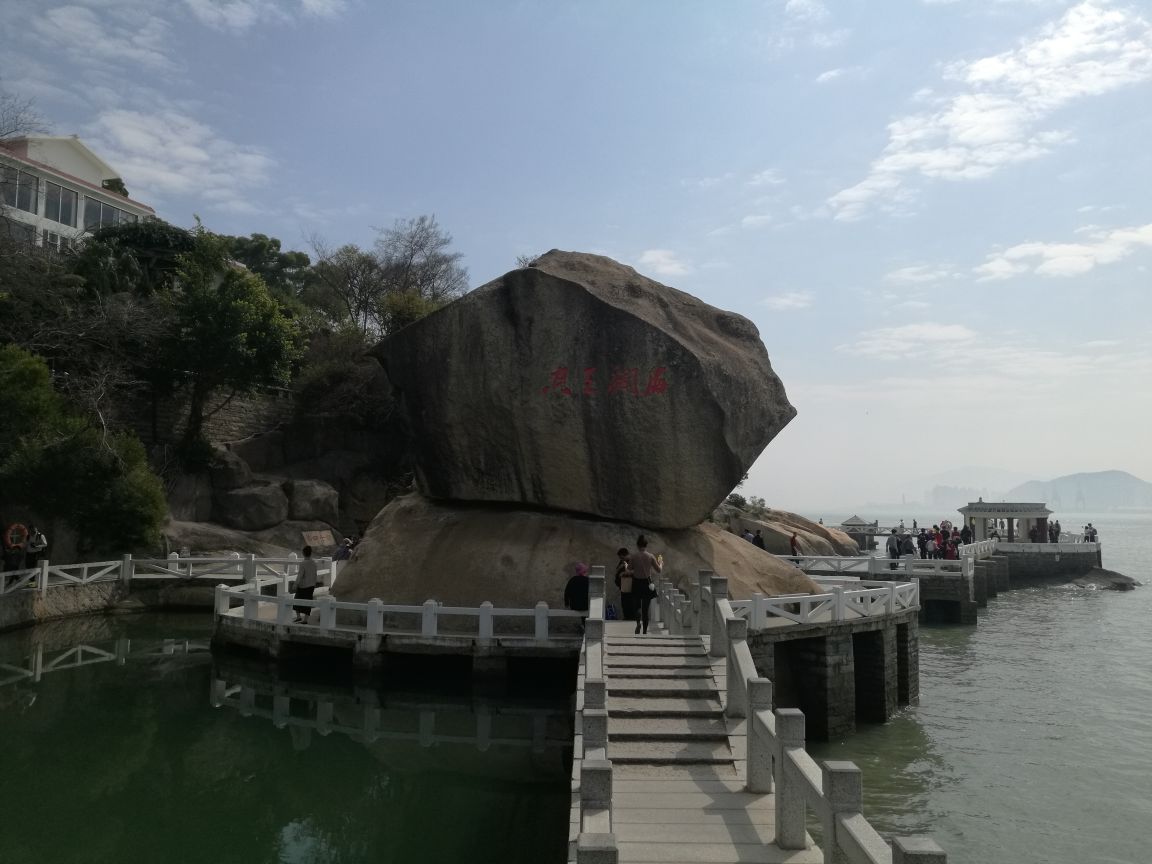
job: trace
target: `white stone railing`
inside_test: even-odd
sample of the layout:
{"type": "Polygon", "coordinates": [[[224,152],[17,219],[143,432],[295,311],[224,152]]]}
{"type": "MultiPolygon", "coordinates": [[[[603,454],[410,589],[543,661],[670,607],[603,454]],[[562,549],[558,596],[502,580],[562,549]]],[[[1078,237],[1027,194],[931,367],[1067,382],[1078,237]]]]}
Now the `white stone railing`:
{"type": "Polygon", "coordinates": [[[381,636],[385,634],[385,615],[389,616],[388,634],[433,637],[444,635],[465,636],[483,643],[505,635],[499,632],[498,624],[512,620],[532,619],[533,640],[544,641],[554,637],[550,625],[557,620],[579,620],[583,613],[551,608],[542,601],[532,609],[498,608],[486,601],[478,607],[453,607],[430,599],[419,605],[387,604],[377,598],[363,603],[338,601],[330,595],[308,600],[296,598],[289,592],[288,577],[282,576],[257,576],[252,581],[236,586],[217,585],[215,595],[215,612],[218,620],[222,618],[242,621],[251,626],[290,626],[317,631],[381,636]],[[448,616],[474,620],[465,628],[441,628],[441,620],[448,616]],[[309,610],[307,622],[298,623],[293,620],[293,607],[309,610]],[[274,594],[263,593],[266,589],[274,589],[274,594]],[[411,620],[411,627],[400,624],[411,620]]]}
{"type": "Polygon", "coordinates": [[[1058,555],[1062,553],[1083,555],[1095,553],[1099,551],[1101,544],[1088,542],[1035,543],[1027,542],[1017,542],[1011,543],[1000,541],[997,547],[1000,552],[1008,552],[1046,554],[1058,555]]]}
{"type": "MultiPolygon", "coordinates": [[[[38,592],[42,594],[55,587],[87,585],[104,582],[120,582],[129,586],[133,581],[149,582],[167,581],[188,583],[197,581],[215,583],[226,580],[251,582],[255,578],[275,577],[286,584],[297,577],[300,560],[294,553],[286,558],[259,558],[254,555],[242,556],[238,553],[219,558],[185,557],[173,553],[163,559],[142,559],[127,555],[119,560],[56,565],[46,560],[38,562],[35,568],[0,572],[0,597],[21,592],[38,592]]],[[[338,563],[329,558],[316,558],[318,573],[322,583],[331,584],[338,563]]]]}
{"type": "Polygon", "coordinates": [[[605,570],[604,566],[593,566],[590,571],[590,606],[586,622],[576,702],[576,740],[574,745],[573,776],[574,789],[578,791],[573,800],[570,838],[578,864],[597,864],[618,859],[618,850],[612,828],[612,763],[607,759],[608,727],[606,671],[604,660],[605,570]]]}
{"type": "Polygon", "coordinates": [[[924,575],[936,576],[959,575],[969,576],[973,571],[970,563],[965,563],[965,556],[958,559],[925,559],[910,556],[897,559],[875,556],[796,556],[776,555],[779,559],[789,562],[811,576],[830,575],[890,577],[895,573],[904,575],[909,579],[924,575]]]}
{"type": "Polygon", "coordinates": [[[35,643],[25,663],[17,664],[0,661],[0,687],[23,681],[39,682],[43,675],[53,672],[112,662],[122,666],[129,658],[154,658],[182,654],[207,653],[210,649],[208,641],[167,639],[157,642],[151,641],[142,649],[137,639],[136,649],[132,648],[132,641],[125,637],[105,643],[92,644],[82,643],[58,650],[45,649],[43,643],[35,643]]]}
{"type": "Polygon", "coordinates": [[[808,849],[806,823],[810,811],[823,825],[824,861],[846,861],[850,864],[946,864],[946,854],[928,837],[895,838],[891,847],[862,815],[862,779],[860,769],[852,762],[828,761],[819,766],[806,752],[804,714],[796,709],[772,709],[773,696],[772,681],[759,676],[747,643],[748,621],[737,616],[727,596],[727,580],[701,570],[698,589],[702,600],[701,623],[710,634],[710,656],[726,658],[727,668],[725,714],[730,718],[747,720],[747,761],[745,788],[753,793],[775,793],[775,844],[782,850],[808,849]]]}
{"type": "Polygon", "coordinates": [[[983,559],[995,554],[998,540],[990,539],[963,545],[959,547],[959,551],[961,558],[968,558],[983,559]]]}
{"type": "Polygon", "coordinates": [[[829,585],[827,580],[820,579],[820,584],[831,589],[828,593],[816,595],[803,594],[770,596],[755,593],[749,601],[730,601],[734,615],[747,621],[751,630],[759,630],[769,627],[771,618],[779,618],[803,624],[819,622],[840,622],[865,618],[882,617],[919,609],[919,584],[915,582],[882,582],[862,580],[829,585]]]}

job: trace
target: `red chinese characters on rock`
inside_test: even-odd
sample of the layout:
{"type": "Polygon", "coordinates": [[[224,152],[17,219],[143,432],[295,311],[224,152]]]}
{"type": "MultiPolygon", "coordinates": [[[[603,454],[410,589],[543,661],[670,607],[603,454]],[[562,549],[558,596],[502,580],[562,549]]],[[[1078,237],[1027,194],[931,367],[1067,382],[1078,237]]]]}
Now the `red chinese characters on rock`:
{"type": "MultiPolygon", "coordinates": [[[[572,378],[581,381],[580,396],[596,396],[604,392],[607,396],[627,395],[638,397],[664,395],[669,390],[669,382],[666,377],[667,367],[655,367],[648,371],[645,385],[641,386],[641,369],[634,367],[614,367],[603,373],[596,367],[582,367],[582,374],[572,374],[572,378]],[[607,381],[606,390],[601,390],[600,385],[605,377],[607,381]]],[[[547,384],[540,389],[541,396],[553,395],[571,397],[577,395],[569,383],[570,371],[568,366],[559,366],[548,374],[547,384]]]]}

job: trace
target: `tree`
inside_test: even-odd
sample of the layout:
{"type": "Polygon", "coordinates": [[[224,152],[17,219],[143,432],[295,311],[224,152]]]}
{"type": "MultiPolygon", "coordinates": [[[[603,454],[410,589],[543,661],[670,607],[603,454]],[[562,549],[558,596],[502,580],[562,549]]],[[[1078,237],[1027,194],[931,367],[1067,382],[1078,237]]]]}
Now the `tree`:
{"type": "Polygon", "coordinates": [[[414,294],[440,305],[467,292],[468,271],[459,264],[463,254],[448,252],[453,238],[441,229],[433,216],[422,216],[413,219],[397,220],[392,228],[381,231],[375,245],[376,253],[385,276],[387,293],[414,294]]]}
{"type": "Polygon", "coordinates": [[[259,233],[253,233],[247,237],[222,235],[232,259],[242,264],[262,279],[269,290],[283,302],[294,305],[304,294],[312,278],[310,257],[307,253],[296,251],[283,251],[281,241],[277,238],[259,233]]]}
{"type": "Polygon", "coordinates": [[[0,144],[12,139],[42,132],[46,129],[46,124],[36,109],[33,100],[21,98],[0,89],[0,144]]]}
{"type": "Polygon", "coordinates": [[[142,444],[131,433],[113,433],[72,412],[54,389],[47,364],[41,359],[13,345],[0,346],[0,388],[8,394],[5,412],[0,412],[0,485],[6,503],[31,506],[48,518],[64,520],[76,531],[81,551],[116,553],[154,544],[167,511],[161,482],[149,468],[142,444]]]}
{"type": "Polygon", "coordinates": [[[313,305],[319,307],[334,323],[347,322],[359,330],[365,340],[379,336],[377,310],[386,290],[386,283],[381,265],[376,256],[350,243],[330,252],[320,240],[313,240],[313,247],[318,259],[313,269],[314,281],[313,289],[304,295],[313,305]]]}
{"type": "Polygon", "coordinates": [[[83,278],[90,291],[97,294],[112,294],[125,292],[137,295],[150,295],[174,290],[179,276],[182,258],[195,248],[194,233],[157,219],[148,220],[100,228],[89,237],[75,256],[74,272],[83,278]]]}
{"type": "Polygon", "coordinates": [[[285,315],[258,276],[229,262],[226,241],[200,228],[195,233],[195,250],[183,257],[180,278],[181,290],[174,296],[175,332],[166,342],[172,367],[186,369],[191,381],[189,421],[185,430],[185,443],[201,443],[205,403],[214,390],[229,390],[230,396],[251,391],[260,386],[283,385],[289,381],[293,363],[299,352],[299,334],[294,324],[285,315]]]}

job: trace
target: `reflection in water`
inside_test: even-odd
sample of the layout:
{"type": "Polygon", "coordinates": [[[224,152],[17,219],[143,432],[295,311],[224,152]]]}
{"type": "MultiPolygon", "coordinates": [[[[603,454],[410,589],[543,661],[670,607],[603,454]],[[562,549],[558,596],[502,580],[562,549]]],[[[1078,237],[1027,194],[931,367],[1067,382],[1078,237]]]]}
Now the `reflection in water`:
{"type": "Polygon", "coordinates": [[[257,669],[215,666],[206,648],[211,622],[200,616],[144,616],[90,619],[0,636],[0,759],[6,780],[17,778],[22,801],[51,801],[55,830],[45,831],[42,819],[9,819],[0,833],[0,861],[10,864],[65,862],[208,861],[282,862],[561,861],[566,852],[571,734],[568,695],[542,700],[482,700],[451,686],[395,691],[280,681],[257,669]]]}

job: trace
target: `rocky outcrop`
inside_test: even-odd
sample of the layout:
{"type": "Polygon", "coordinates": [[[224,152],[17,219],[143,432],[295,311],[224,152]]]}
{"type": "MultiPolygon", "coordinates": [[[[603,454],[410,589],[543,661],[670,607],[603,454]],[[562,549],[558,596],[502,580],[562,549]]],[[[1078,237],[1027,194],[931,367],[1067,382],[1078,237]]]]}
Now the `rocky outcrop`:
{"type": "Polygon", "coordinates": [[[754,533],[759,529],[764,538],[766,551],[776,554],[791,555],[790,537],[796,533],[801,553],[824,556],[855,556],[860,554],[860,548],[848,534],[838,529],[825,526],[790,512],[779,510],[770,510],[761,515],[753,515],[728,505],[722,505],[714,515],[715,521],[738,535],[746,529],[754,533]]]}
{"type": "Polygon", "coordinates": [[[1143,585],[1139,581],[1120,573],[1102,568],[1094,568],[1083,576],[1073,579],[1072,583],[1080,586],[1106,590],[1128,591],[1143,585]]]}
{"type": "Polygon", "coordinates": [[[247,531],[255,531],[273,527],[289,518],[289,502],[280,482],[262,482],[218,494],[215,500],[216,504],[214,514],[217,520],[230,527],[247,531]]]}
{"type": "Polygon", "coordinates": [[[232,451],[225,449],[217,449],[209,468],[212,488],[222,491],[227,491],[243,487],[251,482],[253,478],[252,470],[246,461],[232,451]]]}
{"type": "Polygon", "coordinates": [[[795,414],[753,324],[738,314],[721,311],[600,255],[553,251],[539,258],[532,267],[512,271],[390,337],[376,349],[411,427],[418,488],[437,500],[517,504],[590,515],[652,528],[683,529],[700,523],[723,500],[768,443],[795,414]]]}
{"type": "Polygon", "coordinates": [[[290,491],[289,512],[291,520],[322,521],[331,524],[339,523],[339,495],[333,487],[321,481],[304,479],[291,481],[287,484],[290,491]]]}
{"type": "MultiPolygon", "coordinates": [[[[432,598],[450,605],[476,606],[486,600],[513,606],[531,606],[542,599],[554,606],[562,606],[564,585],[576,562],[605,565],[610,575],[615,564],[618,547],[634,549],[639,527],[625,523],[487,505],[453,505],[432,502],[416,493],[393,500],[371,525],[351,562],[344,568],[333,592],[339,599],[362,602],[378,596],[390,603],[419,603],[432,598]]],[[[732,597],[746,598],[755,592],[768,594],[819,593],[813,582],[805,574],[713,524],[705,523],[686,530],[646,530],[652,552],[664,554],[665,574],[686,589],[702,568],[728,577],[732,597]]]]}

